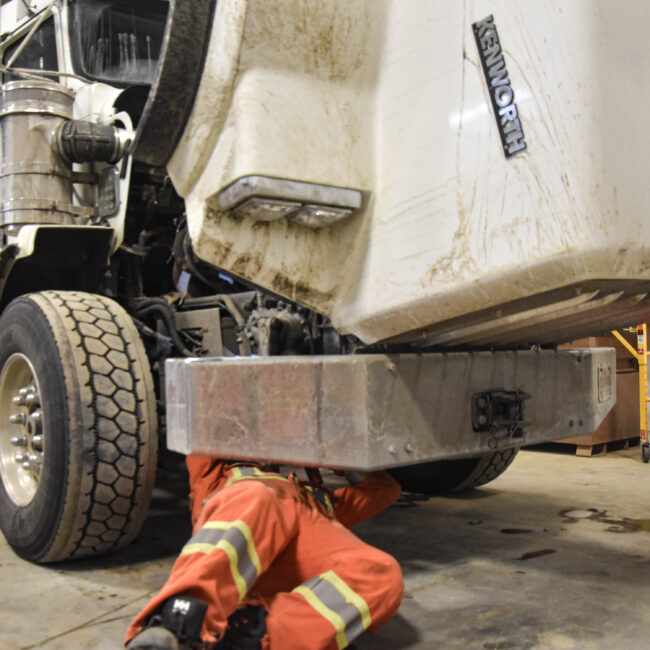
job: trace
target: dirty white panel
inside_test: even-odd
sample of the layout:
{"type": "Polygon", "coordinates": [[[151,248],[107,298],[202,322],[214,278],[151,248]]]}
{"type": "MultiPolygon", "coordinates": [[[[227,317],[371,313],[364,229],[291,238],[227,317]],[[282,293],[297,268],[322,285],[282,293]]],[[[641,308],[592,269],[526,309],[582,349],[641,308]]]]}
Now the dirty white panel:
{"type": "MultiPolygon", "coordinates": [[[[306,0],[288,5],[280,0],[223,0],[218,6],[210,51],[194,111],[169,169],[175,184],[187,199],[190,234],[197,253],[205,260],[331,316],[336,326],[369,342],[396,336],[415,338],[423,328],[435,333],[440,322],[470,317],[489,322],[499,313],[474,314],[565,287],[603,297],[619,289],[606,281],[650,280],[648,202],[645,186],[650,159],[645,142],[645,109],[650,91],[645,26],[650,18],[650,5],[639,0],[550,2],[491,0],[446,1],[306,0]],[[357,188],[367,193],[361,212],[348,221],[316,231],[282,221],[263,223],[237,220],[217,209],[216,194],[237,177],[258,174],[357,188]],[[471,24],[493,15],[527,146],[527,151],[505,158],[471,24]]],[[[599,319],[593,315],[579,322],[567,312],[562,330],[546,330],[549,337],[594,331],[599,319]]],[[[647,285],[624,286],[626,297],[647,294],[647,285]]],[[[536,307],[568,298],[550,293],[534,303],[536,307]]],[[[541,331],[553,317],[541,314],[534,323],[541,331]]],[[[609,310],[614,321],[624,311],[616,305],[609,310]]]]}

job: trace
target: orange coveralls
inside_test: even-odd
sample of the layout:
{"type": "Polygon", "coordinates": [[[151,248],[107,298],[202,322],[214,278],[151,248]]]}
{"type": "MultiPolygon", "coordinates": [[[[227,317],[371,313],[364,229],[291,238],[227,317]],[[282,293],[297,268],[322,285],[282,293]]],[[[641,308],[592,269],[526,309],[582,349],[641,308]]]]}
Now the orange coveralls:
{"type": "Polygon", "coordinates": [[[213,643],[223,638],[229,616],[242,604],[263,605],[268,612],[262,648],[266,650],[335,650],[344,648],[366,630],[376,630],[396,613],[402,598],[403,582],[399,565],[393,557],[363,542],[347,529],[380,511],[395,501],[401,492],[398,484],[385,472],[372,473],[354,485],[337,488],[333,493],[333,509],[324,507],[314,496],[313,491],[294,480],[250,466],[231,465],[220,460],[190,455],[187,460],[190,477],[193,535],[182,550],[165,585],[129,626],[126,639],[127,643],[145,626],[148,620],[169,597],[184,594],[201,600],[208,605],[201,632],[202,641],[213,643]]]}

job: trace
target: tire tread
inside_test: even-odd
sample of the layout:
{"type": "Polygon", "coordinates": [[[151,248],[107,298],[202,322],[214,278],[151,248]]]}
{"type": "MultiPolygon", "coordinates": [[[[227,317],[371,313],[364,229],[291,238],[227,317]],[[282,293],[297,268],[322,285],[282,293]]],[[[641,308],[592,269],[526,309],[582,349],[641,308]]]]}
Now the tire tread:
{"type": "Polygon", "coordinates": [[[67,331],[73,350],[72,359],[62,359],[63,363],[74,363],[88,381],[79,382],[79,398],[85,412],[88,437],[92,447],[84,450],[82,484],[70,541],[54,560],[102,554],[128,544],[140,529],[151,495],[156,462],[151,457],[151,446],[155,444],[155,407],[152,415],[153,385],[147,366],[143,366],[143,350],[136,349],[137,333],[125,311],[109,298],[77,292],[47,291],[42,293],[59,315],[61,327],[67,331]]]}
{"type": "Polygon", "coordinates": [[[498,478],[508,467],[514,460],[519,448],[515,447],[488,454],[482,457],[474,469],[464,480],[454,487],[451,491],[456,492],[464,491],[476,488],[486,484],[498,478]]]}

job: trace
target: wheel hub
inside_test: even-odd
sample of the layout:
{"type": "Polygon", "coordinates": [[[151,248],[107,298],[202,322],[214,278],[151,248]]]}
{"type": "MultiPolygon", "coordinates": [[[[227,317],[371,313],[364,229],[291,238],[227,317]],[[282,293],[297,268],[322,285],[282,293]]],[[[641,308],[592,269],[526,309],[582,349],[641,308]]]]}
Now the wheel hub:
{"type": "Polygon", "coordinates": [[[40,392],[34,368],[28,358],[20,353],[15,353],[7,360],[0,375],[0,452],[0,466],[5,490],[17,506],[27,506],[36,495],[44,459],[44,442],[40,392]]]}

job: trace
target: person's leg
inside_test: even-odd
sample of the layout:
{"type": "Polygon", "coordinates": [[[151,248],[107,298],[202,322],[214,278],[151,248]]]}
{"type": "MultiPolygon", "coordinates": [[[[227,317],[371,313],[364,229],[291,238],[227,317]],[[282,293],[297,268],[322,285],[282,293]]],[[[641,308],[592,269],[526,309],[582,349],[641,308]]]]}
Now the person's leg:
{"type": "Polygon", "coordinates": [[[396,560],[382,551],[366,544],[339,523],[313,512],[301,517],[299,534],[276,560],[259,584],[260,589],[271,592],[273,584],[285,581],[287,574],[294,575],[297,586],[291,591],[270,597],[266,622],[267,634],[263,643],[264,650],[337,650],[345,647],[366,630],[375,631],[396,613],[402,598],[403,582],[401,571],[396,560]]]}
{"type": "Polygon", "coordinates": [[[172,569],[170,576],[160,591],[135,619],[127,632],[127,642],[137,634],[169,598],[182,595],[191,597],[208,604],[201,630],[201,640],[211,642],[221,639],[226,628],[228,616],[233,613],[257,579],[297,533],[298,523],[295,501],[286,495],[293,487],[283,483],[276,486],[272,481],[247,480],[236,483],[217,492],[207,501],[195,527],[195,533],[182,550],[172,569]]]}

